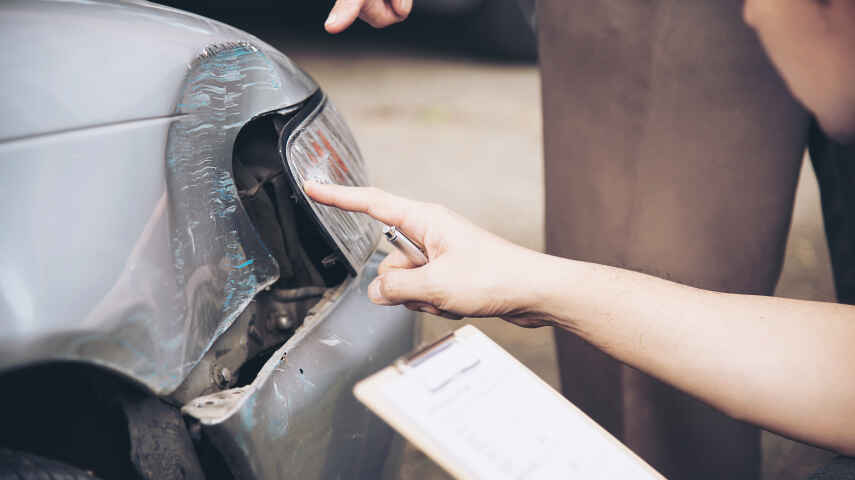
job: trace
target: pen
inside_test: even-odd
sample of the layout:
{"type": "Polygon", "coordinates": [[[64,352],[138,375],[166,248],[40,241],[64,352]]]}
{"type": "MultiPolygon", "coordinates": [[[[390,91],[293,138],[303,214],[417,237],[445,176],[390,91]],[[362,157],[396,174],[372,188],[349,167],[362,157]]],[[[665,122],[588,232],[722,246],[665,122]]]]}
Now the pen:
{"type": "Polygon", "coordinates": [[[429,261],[421,249],[394,226],[384,226],[383,233],[389,242],[402,253],[417,267],[424,265],[429,261]]]}

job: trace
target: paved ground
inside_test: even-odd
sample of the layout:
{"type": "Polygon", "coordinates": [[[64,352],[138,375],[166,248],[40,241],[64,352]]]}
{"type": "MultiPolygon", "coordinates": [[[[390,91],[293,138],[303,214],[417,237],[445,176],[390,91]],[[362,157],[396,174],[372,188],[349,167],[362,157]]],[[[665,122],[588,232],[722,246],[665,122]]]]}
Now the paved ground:
{"type": "MultiPolygon", "coordinates": [[[[289,36],[279,31],[260,28],[255,33],[284,50],[319,81],[352,126],[378,186],[417,199],[442,202],[495,233],[536,250],[543,247],[543,207],[539,83],[537,68],[530,65],[500,64],[430,51],[424,47],[400,46],[395,37],[358,39],[331,39],[320,36],[289,36]]],[[[802,174],[785,268],[777,293],[784,296],[828,300],[834,297],[819,211],[817,187],[808,167],[802,174]]],[[[557,386],[558,377],[552,333],[549,329],[523,330],[492,318],[473,322],[551,384],[557,386]]],[[[823,455],[769,435],[764,438],[765,478],[803,478],[823,455]]],[[[407,448],[399,479],[449,478],[418,452],[407,448]]],[[[425,316],[421,330],[424,341],[436,338],[461,323],[425,316]]]]}

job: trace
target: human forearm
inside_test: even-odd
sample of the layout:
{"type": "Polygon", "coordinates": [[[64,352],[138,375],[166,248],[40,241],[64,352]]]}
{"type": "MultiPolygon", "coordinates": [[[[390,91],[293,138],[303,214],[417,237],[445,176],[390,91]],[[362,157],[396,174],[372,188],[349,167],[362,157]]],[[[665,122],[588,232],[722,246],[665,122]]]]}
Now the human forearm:
{"type": "Polygon", "coordinates": [[[850,453],[855,450],[855,375],[851,350],[855,342],[855,307],[757,296],[725,294],[697,289],[626,270],[543,256],[536,270],[544,273],[531,286],[529,298],[535,303],[528,307],[559,327],[570,330],[621,361],[646,372],[689,393],[735,417],[796,438],[850,453]]]}
{"type": "Polygon", "coordinates": [[[515,246],[483,230],[442,207],[414,202],[374,189],[311,185],[306,190],[318,201],[349,210],[363,212],[400,229],[425,248],[430,263],[423,266],[413,265],[402,255],[393,253],[379,266],[380,275],[367,289],[373,302],[459,316],[500,317],[523,326],[534,327],[549,324],[572,331],[618,359],[663,380],[736,417],[802,440],[855,455],[855,367],[850,349],[855,343],[855,307],[766,297],[726,294],[701,290],[622,269],[552,257],[515,246]]]}

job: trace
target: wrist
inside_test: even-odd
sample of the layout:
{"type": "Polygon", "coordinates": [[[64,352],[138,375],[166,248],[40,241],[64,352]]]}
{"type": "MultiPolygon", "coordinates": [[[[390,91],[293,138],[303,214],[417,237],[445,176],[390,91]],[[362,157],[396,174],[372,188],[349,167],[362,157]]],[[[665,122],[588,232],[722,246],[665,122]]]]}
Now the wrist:
{"type": "Polygon", "coordinates": [[[579,271],[578,262],[537,252],[529,251],[529,256],[524,260],[525,270],[531,273],[527,275],[516,274],[515,280],[516,288],[511,307],[515,317],[528,319],[536,326],[554,326],[562,328],[571,328],[568,321],[571,316],[571,295],[579,281],[579,271]]]}

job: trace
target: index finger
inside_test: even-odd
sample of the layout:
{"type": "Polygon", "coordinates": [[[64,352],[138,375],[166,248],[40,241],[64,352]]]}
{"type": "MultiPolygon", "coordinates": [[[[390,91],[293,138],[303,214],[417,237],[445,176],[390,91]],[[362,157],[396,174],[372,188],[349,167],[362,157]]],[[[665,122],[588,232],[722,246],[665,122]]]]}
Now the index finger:
{"type": "Polygon", "coordinates": [[[355,187],[330,184],[323,184],[307,181],[304,185],[304,190],[308,196],[318,202],[346,210],[364,213],[388,225],[395,226],[412,239],[424,245],[424,239],[426,227],[423,223],[424,216],[418,214],[420,203],[394,195],[374,187],[355,187]]]}
{"type": "Polygon", "coordinates": [[[342,32],[350,26],[358,17],[366,0],[337,0],[330,13],[325,23],[325,28],[328,32],[333,34],[342,32]]]}

